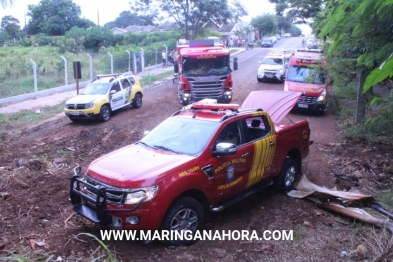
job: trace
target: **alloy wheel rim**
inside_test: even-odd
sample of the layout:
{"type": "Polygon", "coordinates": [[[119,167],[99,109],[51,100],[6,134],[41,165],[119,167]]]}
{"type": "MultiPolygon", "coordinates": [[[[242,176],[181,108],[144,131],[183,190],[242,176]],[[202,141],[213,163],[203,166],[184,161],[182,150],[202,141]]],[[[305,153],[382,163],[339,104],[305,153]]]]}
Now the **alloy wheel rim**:
{"type": "Polygon", "coordinates": [[[198,218],[196,213],[194,210],[187,208],[178,211],[173,217],[171,221],[170,226],[171,230],[180,230],[184,231],[186,230],[190,230],[194,232],[196,230],[198,222],[198,218]]]}

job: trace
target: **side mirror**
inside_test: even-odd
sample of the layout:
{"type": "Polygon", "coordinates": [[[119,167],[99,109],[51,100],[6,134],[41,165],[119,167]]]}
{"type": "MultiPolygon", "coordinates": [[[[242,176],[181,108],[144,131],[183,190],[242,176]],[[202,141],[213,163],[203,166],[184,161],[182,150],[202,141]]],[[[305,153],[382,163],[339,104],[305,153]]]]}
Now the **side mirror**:
{"type": "Polygon", "coordinates": [[[112,90],[111,89],[110,94],[115,94],[116,92],[116,90],[112,90]]]}
{"type": "Polygon", "coordinates": [[[212,153],[214,157],[221,156],[226,156],[236,154],[237,152],[236,146],[232,143],[224,142],[220,143],[219,142],[216,146],[216,150],[212,153]]]}
{"type": "Polygon", "coordinates": [[[238,58],[236,57],[234,57],[233,65],[233,69],[236,70],[238,69],[238,58]]]}

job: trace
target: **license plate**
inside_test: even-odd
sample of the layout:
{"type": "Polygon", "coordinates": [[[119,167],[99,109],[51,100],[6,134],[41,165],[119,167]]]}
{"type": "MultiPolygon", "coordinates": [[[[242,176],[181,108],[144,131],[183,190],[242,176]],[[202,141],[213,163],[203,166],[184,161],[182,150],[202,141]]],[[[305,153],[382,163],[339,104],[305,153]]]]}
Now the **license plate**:
{"type": "Polygon", "coordinates": [[[298,104],[298,107],[301,108],[308,108],[308,105],[306,104],[298,104]]]}
{"type": "Polygon", "coordinates": [[[274,74],[270,74],[268,73],[267,72],[266,77],[274,77],[274,74]]]}
{"type": "Polygon", "coordinates": [[[80,112],[70,112],[70,115],[79,116],[80,114],[80,112]]]}

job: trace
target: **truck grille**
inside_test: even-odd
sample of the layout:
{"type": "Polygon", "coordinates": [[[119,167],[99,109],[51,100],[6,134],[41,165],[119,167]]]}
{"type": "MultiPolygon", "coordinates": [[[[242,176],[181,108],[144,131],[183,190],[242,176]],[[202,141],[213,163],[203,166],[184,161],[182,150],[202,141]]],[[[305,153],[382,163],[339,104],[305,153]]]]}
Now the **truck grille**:
{"type": "Polygon", "coordinates": [[[318,101],[317,100],[318,97],[305,96],[303,93],[299,98],[297,103],[306,104],[314,104],[318,101]]]}
{"type": "MultiPolygon", "coordinates": [[[[120,206],[118,205],[123,205],[126,197],[129,190],[110,186],[94,179],[85,174],[84,179],[86,183],[86,184],[83,185],[83,190],[86,194],[95,199],[96,199],[97,195],[97,192],[98,188],[104,188],[108,190],[111,190],[124,191],[123,193],[115,192],[106,192],[106,199],[107,203],[111,203],[109,204],[120,206]]],[[[95,204],[90,202],[89,202],[91,204],[95,204]]]]}
{"type": "Polygon", "coordinates": [[[202,78],[199,82],[197,79],[193,78],[187,78],[190,84],[191,88],[191,92],[194,99],[200,100],[206,98],[221,98],[224,94],[224,83],[227,77],[227,76],[223,77],[219,77],[216,81],[202,81],[202,78]]]}

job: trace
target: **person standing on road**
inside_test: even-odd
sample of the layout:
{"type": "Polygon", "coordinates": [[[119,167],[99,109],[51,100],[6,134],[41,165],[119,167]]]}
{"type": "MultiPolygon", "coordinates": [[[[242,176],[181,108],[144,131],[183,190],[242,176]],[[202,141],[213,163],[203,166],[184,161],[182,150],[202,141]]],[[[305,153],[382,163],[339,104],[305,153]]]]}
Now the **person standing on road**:
{"type": "Polygon", "coordinates": [[[166,53],[164,49],[162,52],[162,59],[163,67],[166,67],[166,53]]]}

